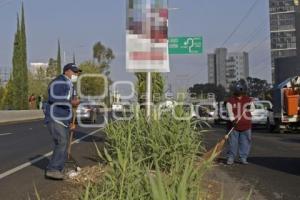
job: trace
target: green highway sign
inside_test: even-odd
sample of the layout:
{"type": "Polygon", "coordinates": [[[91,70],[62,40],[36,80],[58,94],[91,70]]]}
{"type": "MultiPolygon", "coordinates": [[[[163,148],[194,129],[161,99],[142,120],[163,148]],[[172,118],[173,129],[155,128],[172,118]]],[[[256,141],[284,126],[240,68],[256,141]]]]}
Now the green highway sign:
{"type": "Polygon", "coordinates": [[[203,51],[203,37],[170,37],[169,40],[169,54],[201,54],[203,51]]]}

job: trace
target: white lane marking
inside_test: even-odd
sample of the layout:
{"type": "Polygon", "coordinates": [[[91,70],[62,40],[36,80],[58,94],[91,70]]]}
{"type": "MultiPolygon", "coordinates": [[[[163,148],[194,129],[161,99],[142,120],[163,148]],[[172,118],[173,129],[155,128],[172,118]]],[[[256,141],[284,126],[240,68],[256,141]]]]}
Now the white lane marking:
{"type": "Polygon", "coordinates": [[[210,130],[201,130],[203,131],[199,131],[199,133],[206,133],[212,131],[210,130]]]}
{"type": "MultiPolygon", "coordinates": [[[[0,180],[19,171],[38,162],[52,155],[53,151],[50,152],[45,154],[33,160],[20,165],[12,169],[0,174],[0,180]]],[[[102,128],[97,130],[96,130],[92,132],[87,135],[83,136],[83,137],[78,139],[73,142],[71,144],[78,143],[84,139],[95,134],[100,131],[104,129],[102,128]]]]}
{"type": "Polygon", "coordinates": [[[4,134],[0,134],[0,136],[12,135],[14,133],[2,133],[4,134]]]}
{"type": "Polygon", "coordinates": [[[199,131],[199,133],[203,133],[212,132],[218,131],[215,129],[207,129],[209,130],[205,130],[199,131]]]}

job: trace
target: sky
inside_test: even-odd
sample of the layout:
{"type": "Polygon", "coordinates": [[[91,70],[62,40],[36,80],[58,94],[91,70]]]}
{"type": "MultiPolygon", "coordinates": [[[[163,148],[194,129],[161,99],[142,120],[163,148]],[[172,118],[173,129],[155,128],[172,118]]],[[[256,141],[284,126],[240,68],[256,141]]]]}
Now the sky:
{"type": "MultiPolygon", "coordinates": [[[[228,42],[222,46],[225,40],[239,23],[256,0],[169,0],[169,8],[178,8],[170,11],[169,22],[169,36],[203,36],[204,42],[204,52],[200,55],[172,55],[170,59],[171,72],[164,74],[170,84],[175,88],[191,86],[196,83],[207,83],[207,53],[212,53],[217,47],[226,47],[231,52],[243,50],[250,53],[250,76],[271,81],[270,42],[268,38],[269,30],[268,0],[259,0],[250,14],[228,42]]],[[[28,53],[28,62],[48,62],[50,57],[56,58],[57,48],[57,40],[60,39],[62,48],[67,62],[71,62],[74,51],[78,63],[92,59],[92,45],[98,41],[113,49],[116,57],[111,66],[113,80],[134,80],[134,76],[126,72],[125,65],[125,38],[126,0],[24,0],[26,20],[28,53]]],[[[0,0],[0,68],[11,66],[13,41],[16,28],[17,14],[21,8],[21,0],[0,0]]]]}

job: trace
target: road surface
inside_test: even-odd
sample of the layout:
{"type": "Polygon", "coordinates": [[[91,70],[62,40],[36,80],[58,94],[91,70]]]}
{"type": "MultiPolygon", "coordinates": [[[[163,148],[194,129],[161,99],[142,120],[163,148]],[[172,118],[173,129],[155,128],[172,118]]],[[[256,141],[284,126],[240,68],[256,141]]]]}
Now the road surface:
{"type": "MultiPolygon", "coordinates": [[[[218,161],[219,168],[228,175],[247,188],[253,188],[268,199],[273,200],[293,200],[300,199],[300,135],[292,134],[274,134],[266,133],[262,130],[255,130],[253,134],[253,147],[249,160],[250,164],[246,166],[238,164],[231,166],[224,165],[224,157],[218,161]]],[[[0,175],[25,163],[27,163],[51,151],[51,138],[46,128],[41,121],[21,123],[13,125],[0,125],[0,175]]],[[[54,182],[44,178],[44,170],[49,160],[45,158],[27,167],[19,170],[11,175],[0,178],[0,198],[5,200],[16,199],[16,200],[32,198],[34,194],[34,184],[37,188],[43,198],[50,199],[53,191],[60,191],[65,186],[65,182],[54,182]]],[[[73,152],[79,160],[81,165],[91,165],[98,161],[93,143],[94,139],[100,146],[103,142],[103,132],[99,131],[83,140],[80,144],[76,144],[73,148],[73,152]]],[[[208,146],[212,146],[219,139],[223,136],[224,132],[223,128],[218,127],[206,133],[205,141],[208,146]]],[[[80,138],[94,132],[95,129],[87,129],[79,128],[75,137],[80,138]]],[[[225,191],[235,193],[235,187],[230,191],[225,191]]]]}
{"type": "MultiPolygon", "coordinates": [[[[245,186],[249,186],[254,188],[261,193],[268,199],[273,200],[300,200],[300,134],[273,134],[267,133],[263,130],[258,129],[253,131],[253,144],[251,154],[249,158],[250,164],[246,166],[237,163],[232,166],[225,165],[225,155],[222,155],[218,162],[223,170],[232,177],[234,177],[237,181],[242,182],[245,186]]],[[[224,129],[219,127],[212,132],[206,135],[206,141],[208,146],[212,146],[219,139],[224,135],[224,129]]]]}
{"type": "MultiPolygon", "coordinates": [[[[54,182],[44,178],[44,170],[48,162],[48,158],[42,156],[52,151],[51,147],[52,141],[47,129],[41,120],[39,121],[21,123],[10,125],[0,125],[0,199],[7,200],[14,199],[18,200],[31,198],[34,197],[34,184],[36,186],[43,197],[48,197],[52,195],[53,191],[59,191],[65,184],[62,182],[54,182]],[[16,169],[16,172],[8,176],[4,174],[13,171],[16,169]],[[37,159],[41,160],[30,165],[31,162],[37,159]],[[30,166],[23,168],[23,164],[29,164],[30,166]]],[[[103,132],[94,128],[78,128],[75,134],[77,139],[85,137],[80,144],[75,144],[72,149],[74,158],[78,159],[80,165],[91,165],[98,161],[93,141],[94,141],[101,146],[104,139],[103,132]],[[87,136],[92,133],[92,135],[88,137],[87,136]]]]}

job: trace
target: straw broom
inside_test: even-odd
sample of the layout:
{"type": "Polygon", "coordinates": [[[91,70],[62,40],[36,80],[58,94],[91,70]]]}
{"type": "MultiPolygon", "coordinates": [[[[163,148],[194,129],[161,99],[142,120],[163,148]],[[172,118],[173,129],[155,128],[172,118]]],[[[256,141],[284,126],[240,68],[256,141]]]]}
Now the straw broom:
{"type": "Polygon", "coordinates": [[[233,125],[233,126],[229,132],[211,149],[202,156],[202,157],[204,161],[213,160],[219,156],[222,152],[224,149],[226,141],[227,141],[234,130],[239,122],[241,120],[247,109],[245,109],[241,116],[239,118],[233,125]]]}

